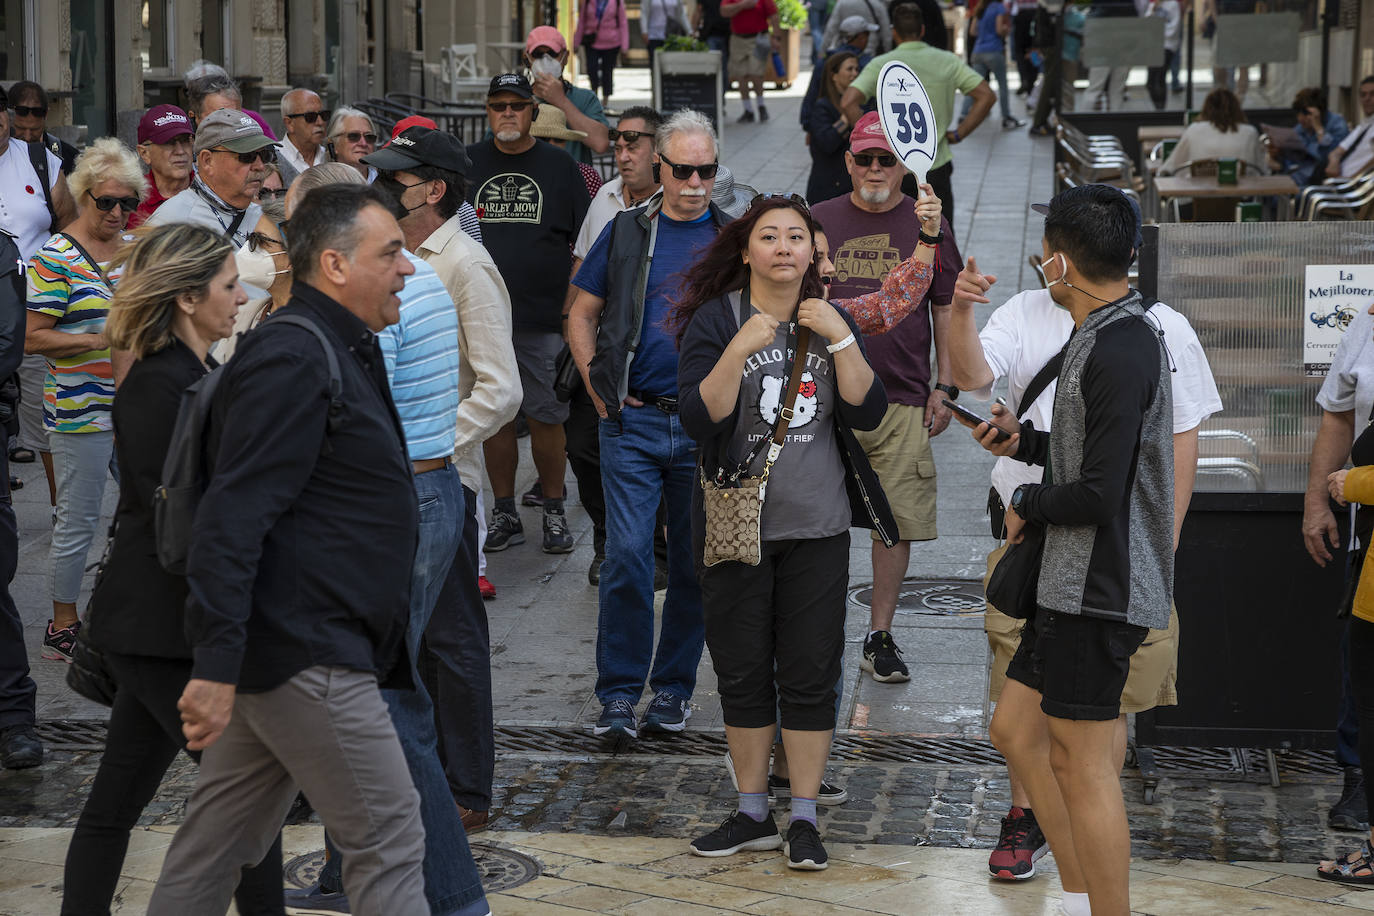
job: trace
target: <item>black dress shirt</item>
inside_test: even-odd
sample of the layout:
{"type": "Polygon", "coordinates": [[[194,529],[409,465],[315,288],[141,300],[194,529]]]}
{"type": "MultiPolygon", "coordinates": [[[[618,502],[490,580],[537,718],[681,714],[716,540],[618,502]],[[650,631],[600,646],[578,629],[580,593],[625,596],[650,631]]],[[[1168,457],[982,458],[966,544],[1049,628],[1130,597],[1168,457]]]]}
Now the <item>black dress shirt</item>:
{"type": "Polygon", "coordinates": [[[410,686],[410,668],[404,649],[411,573],[417,541],[418,508],[401,425],[389,392],[382,355],[374,336],[357,317],[320,291],[298,281],[283,313],[296,313],[318,324],[334,344],[341,372],[343,415],[333,432],[327,430],[328,371],[320,343],[309,330],[270,319],[242,339],[213,403],[208,451],[212,463],[208,488],[198,508],[188,558],[188,637],[193,649],[193,677],[235,684],[244,692],[271,690],[305,668],[324,665],[376,672],[384,686],[410,686]]]}

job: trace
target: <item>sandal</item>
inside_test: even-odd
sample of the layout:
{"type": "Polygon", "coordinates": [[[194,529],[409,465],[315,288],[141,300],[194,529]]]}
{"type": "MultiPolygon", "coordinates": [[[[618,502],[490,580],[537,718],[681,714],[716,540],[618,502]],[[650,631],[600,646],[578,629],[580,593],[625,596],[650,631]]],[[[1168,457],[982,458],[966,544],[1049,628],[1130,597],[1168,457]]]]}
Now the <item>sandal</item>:
{"type": "Polygon", "coordinates": [[[9,450],[9,460],[15,463],[32,463],[36,460],[37,456],[34,450],[26,447],[18,446],[9,450]]]}
{"type": "Polygon", "coordinates": [[[1316,866],[1319,877],[1341,883],[1368,886],[1374,885],[1374,864],[1369,843],[1367,839],[1357,851],[1342,855],[1337,860],[1323,860],[1316,866]]]}

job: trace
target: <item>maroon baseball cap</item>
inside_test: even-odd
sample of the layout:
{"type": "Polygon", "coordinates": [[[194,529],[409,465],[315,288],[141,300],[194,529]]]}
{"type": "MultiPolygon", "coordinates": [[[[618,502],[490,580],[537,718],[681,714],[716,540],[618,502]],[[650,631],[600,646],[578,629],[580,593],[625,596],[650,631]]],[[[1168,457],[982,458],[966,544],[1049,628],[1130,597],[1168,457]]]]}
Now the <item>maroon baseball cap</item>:
{"type": "Polygon", "coordinates": [[[157,144],[165,144],[179,136],[194,134],[189,119],[183,109],[171,104],[164,104],[148,110],[140,120],[137,130],[138,143],[150,142],[157,144]]]}
{"type": "Polygon", "coordinates": [[[856,153],[872,149],[880,149],[885,152],[894,153],[881,127],[879,116],[877,112],[868,112],[857,121],[850,135],[850,152],[856,153]]]}

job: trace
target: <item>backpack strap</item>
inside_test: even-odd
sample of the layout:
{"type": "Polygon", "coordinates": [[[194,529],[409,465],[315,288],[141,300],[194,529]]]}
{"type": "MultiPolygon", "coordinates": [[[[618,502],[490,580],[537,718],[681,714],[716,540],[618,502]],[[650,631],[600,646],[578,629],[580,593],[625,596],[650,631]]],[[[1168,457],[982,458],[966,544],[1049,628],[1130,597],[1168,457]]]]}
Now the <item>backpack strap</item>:
{"type": "Polygon", "coordinates": [[[50,215],[49,234],[56,233],[57,229],[57,217],[52,199],[50,184],[50,174],[48,168],[46,147],[40,142],[26,143],[31,163],[38,176],[40,185],[42,189],[45,203],[50,215]]]}
{"type": "Polygon", "coordinates": [[[271,321],[294,325],[309,330],[318,340],[324,351],[329,375],[329,393],[330,403],[328,411],[327,426],[328,432],[334,432],[342,422],[343,406],[341,399],[342,382],[339,364],[334,348],[324,333],[316,323],[302,316],[294,314],[279,314],[272,317],[271,321]]]}
{"type": "Polygon", "coordinates": [[[1017,415],[1018,420],[1022,419],[1030,407],[1043,392],[1051,381],[1057,378],[1062,368],[1068,346],[1067,340],[1064,347],[1043,366],[1032,379],[1023,393],[1020,403],[1020,408],[1017,415]]]}

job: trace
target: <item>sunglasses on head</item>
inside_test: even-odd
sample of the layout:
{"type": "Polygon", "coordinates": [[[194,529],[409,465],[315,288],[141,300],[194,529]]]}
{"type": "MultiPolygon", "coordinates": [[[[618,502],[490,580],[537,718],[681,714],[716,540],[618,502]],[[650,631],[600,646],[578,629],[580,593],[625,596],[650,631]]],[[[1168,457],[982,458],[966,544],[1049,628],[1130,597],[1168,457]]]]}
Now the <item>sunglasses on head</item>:
{"type": "Polygon", "coordinates": [[[261,188],[258,193],[257,200],[262,201],[267,200],[284,199],[288,192],[287,188],[277,188],[273,189],[267,188],[261,188]]]}
{"type": "Polygon", "coordinates": [[[509,109],[517,112],[523,112],[534,103],[528,100],[521,101],[505,101],[487,102],[488,109],[494,112],[502,113],[509,109]]]}
{"type": "Polygon", "coordinates": [[[276,160],[276,151],[270,146],[255,151],[243,153],[237,153],[231,150],[220,148],[213,148],[211,152],[227,153],[232,156],[236,157],[240,164],[250,165],[259,160],[264,164],[273,164],[276,160]]]}
{"type": "Polygon", "coordinates": [[[804,214],[810,215],[809,205],[803,197],[795,193],[773,192],[761,192],[750,200],[750,208],[763,201],[770,199],[783,199],[791,205],[796,207],[804,214]]]}
{"type": "Polygon", "coordinates": [[[889,153],[877,154],[866,152],[860,153],[852,153],[853,159],[858,166],[862,168],[869,168],[873,163],[875,159],[881,167],[888,168],[895,166],[897,163],[897,159],[895,155],[889,153]]]}
{"type": "Polygon", "coordinates": [[[285,250],[286,247],[284,242],[257,231],[252,231],[246,237],[246,242],[249,250],[255,252],[262,246],[269,244],[281,250],[285,250]]]}
{"type": "Polygon", "coordinates": [[[662,163],[670,166],[674,178],[681,181],[689,180],[694,171],[703,181],[713,179],[718,171],[719,163],[715,162],[699,165],[690,165],[673,163],[665,156],[660,156],[662,163]]]}
{"type": "Polygon", "coordinates": [[[351,131],[337,135],[343,137],[348,143],[355,144],[364,141],[369,145],[375,146],[377,135],[371,132],[351,131]]]}
{"type": "Polygon", "coordinates": [[[136,196],[132,197],[101,196],[96,197],[89,189],[86,193],[94,203],[97,209],[102,212],[111,212],[117,204],[125,214],[132,213],[139,206],[139,200],[136,196]]]}
{"type": "Polygon", "coordinates": [[[613,128],[608,131],[608,138],[612,144],[623,139],[626,146],[635,144],[640,138],[653,138],[655,133],[650,131],[620,130],[613,128]]]}
{"type": "Polygon", "coordinates": [[[47,106],[41,107],[14,105],[13,110],[18,117],[27,117],[31,116],[38,117],[46,117],[48,110],[47,106]]]}
{"type": "Polygon", "coordinates": [[[296,118],[303,118],[309,124],[313,124],[318,121],[327,121],[331,115],[331,110],[318,110],[284,115],[287,119],[296,118]]]}

